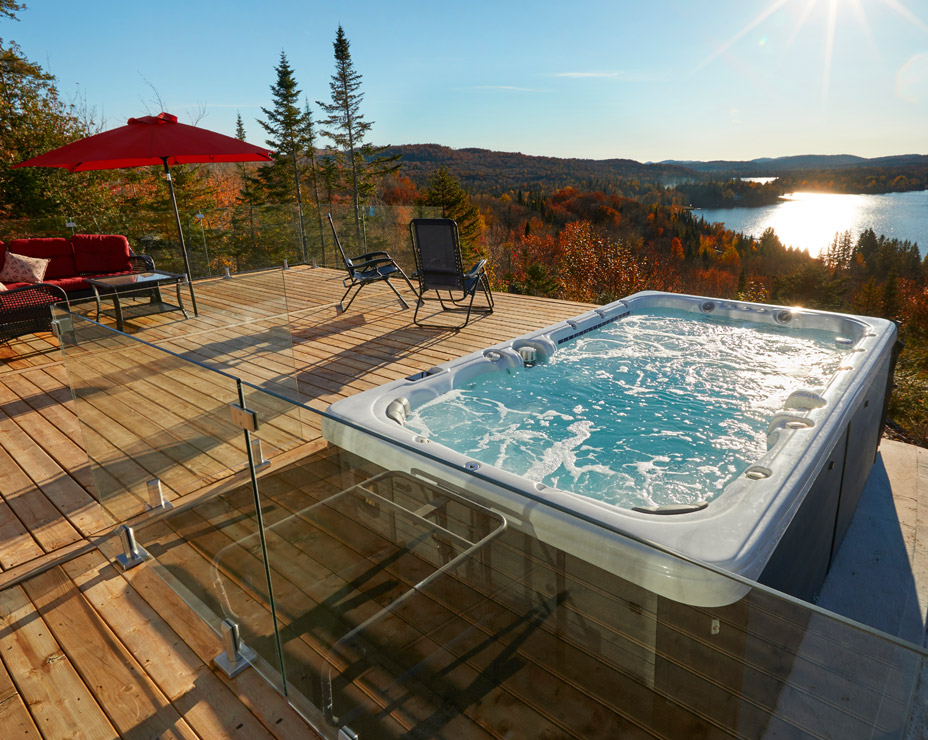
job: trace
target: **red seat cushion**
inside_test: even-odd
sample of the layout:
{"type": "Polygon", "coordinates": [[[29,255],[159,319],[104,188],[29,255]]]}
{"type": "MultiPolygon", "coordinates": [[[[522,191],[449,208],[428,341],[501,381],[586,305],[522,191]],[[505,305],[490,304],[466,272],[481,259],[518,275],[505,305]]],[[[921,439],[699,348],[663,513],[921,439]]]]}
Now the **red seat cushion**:
{"type": "Polygon", "coordinates": [[[67,293],[83,290],[90,290],[91,286],[86,281],[85,277],[74,276],[52,280],[46,280],[46,282],[53,284],[61,288],[67,293]]]}
{"type": "Polygon", "coordinates": [[[30,238],[13,240],[8,245],[8,250],[13,253],[35,258],[50,259],[43,279],[50,280],[65,277],[71,277],[77,274],[74,257],[73,249],[70,242],[64,238],[30,238]]]}
{"type": "Polygon", "coordinates": [[[74,256],[77,272],[98,274],[131,271],[131,266],[129,262],[130,250],[128,240],[123,235],[87,235],[75,234],[71,240],[74,251],[74,256]]]}

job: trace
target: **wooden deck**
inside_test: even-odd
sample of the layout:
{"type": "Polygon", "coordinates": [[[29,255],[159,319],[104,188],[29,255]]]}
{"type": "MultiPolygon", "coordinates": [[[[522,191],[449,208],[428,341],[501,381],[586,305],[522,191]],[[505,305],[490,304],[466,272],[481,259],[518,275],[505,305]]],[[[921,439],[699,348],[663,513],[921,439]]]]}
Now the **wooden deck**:
{"type": "MultiPolygon", "coordinates": [[[[197,373],[184,361],[168,368],[162,354],[138,342],[91,338],[93,325],[76,328],[87,350],[74,351],[69,365],[76,387],[89,389],[78,397],[85,425],[79,424],[57,340],[50,334],[32,335],[0,348],[0,570],[7,572],[64,551],[69,552],[114,525],[114,516],[96,502],[98,485],[104,500],[112,502],[111,491],[137,488],[159,476],[169,499],[188,494],[240,471],[245,459],[238,430],[228,422],[227,404],[236,401],[234,384],[207,372],[197,373]],[[115,481],[109,463],[128,456],[137,461],[114,467],[124,479],[115,481]],[[146,402],[143,424],[135,404],[146,402]],[[194,444],[173,444],[195,438],[194,444]]],[[[498,313],[478,320],[458,334],[417,329],[387,288],[367,286],[347,314],[340,314],[336,303],[342,294],[341,273],[330,270],[293,269],[196,284],[200,316],[185,321],[175,313],[128,320],[126,330],[134,336],[212,368],[223,369],[262,388],[300,399],[321,410],[338,398],[419,371],[487,345],[576,314],[583,306],[568,302],[501,295],[498,313]]],[[[268,452],[277,454],[317,443],[318,433],[283,418],[266,438],[268,452]]],[[[127,508],[111,504],[119,521],[143,510],[141,502],[127,508]]],[[[268,407],[274,401],[270,397],[248,399],[268,407]]],[[[77,308],[93,317],[92,303],[77,308]]]]}
{"type": "MultiPolygon", "coordinates": [[[[341,272],[297,269],[196,284],[200,316],[182,321],[177,313],[128,320],[127,331],[145,343],[104,336],[77,321],[78,346],[65,346],[66,364],[50,334],[22,338],[0,352],[0,737],[101,737],[295,738],[312,736],[302,719],[253,669],[230,681],[209,665],[221,649],[216,633],[189,605],[239,618],[247,641],[269,662],[276,660],[262,564],[253,554],[256,520],[240,431],[229,422],[227,404],[238,401],[234,382],[168,357],[147,343],[320,409],[335,400],[579,313],[588,307],[569,302],[499,295],[496,312],[457,333],[418,329],[386,288],[366,287],[348,313],[340,313],[341,272]],[[140,542],[156,559],[125,573],[109,564],[118,547],[112,527],[125,519],[136,525],[140,542]],[[147,482],[158,477],[175,510],[146,513],[147,482]]],[[[327,446],[313,417],[258,391],[246,390],[248,405],[259,410],[264,454],[272,460],[259,479],[290,690],[319,705],[323,677],[336,676],[335,712],[363,737],[533,738],[544,737],[854,737],[890,731],[907,691],[896,653],[858,633],[759,593],[730,607],[707,611],[674,604],[512,530],[494,542],[466,569],[446,574],[334,653],[332,645],[436,566],[430,556],[412,548],[384,556],[391,545],[379,525],[331,516],[320,523],[306,513],[322,500],[380,471],[327,446]]]]}

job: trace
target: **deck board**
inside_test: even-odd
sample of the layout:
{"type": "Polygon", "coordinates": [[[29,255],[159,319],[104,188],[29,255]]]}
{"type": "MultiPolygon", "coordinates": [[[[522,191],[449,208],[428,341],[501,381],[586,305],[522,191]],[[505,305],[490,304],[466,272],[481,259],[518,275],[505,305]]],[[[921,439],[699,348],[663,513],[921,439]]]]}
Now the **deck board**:
{"type": "Polygon", "coordinates": [[[95,701],[92,694],[51,633],[40,613],[20,586],[0,591],[0,657],[30,712],[32,718],[45,739],[72,736],[76,728],[80,728],[83,737],[104,740],[111,740],[118,735],[102,708],[95,701]]]}

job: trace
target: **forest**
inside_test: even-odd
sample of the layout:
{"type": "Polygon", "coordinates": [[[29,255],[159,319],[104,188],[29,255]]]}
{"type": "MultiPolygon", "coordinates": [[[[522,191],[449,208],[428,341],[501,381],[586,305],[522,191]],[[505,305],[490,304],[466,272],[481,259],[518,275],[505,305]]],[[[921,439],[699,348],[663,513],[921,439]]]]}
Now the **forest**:
{"type": "MultiPolygon", "coordinates": [[[[626,160],[569,160],[425,145],[401,147],[375,146],[367,140],[373,123],[364,119],[362,77],[353,67],[348,39],[340,26],[333,42],[334,68],[328,99],[311,104],[303,94],[284,51],[269,75],[270,96],[259,122],[275,160],[269,164],[183,165],[172,170],[190,241],[202,235],[203,255],[196,274],[218,274],[221,269],[243,270],[311,258],[335,265],[323,228],[323,213],[336,210],[354,242],[374,249],[401,243],[385,241],[388,230],[402,241],[406,222],[424,209],[458,220],[468,259],[489,258],[494,290],[598,303],[612,301],[639,290],[661,290],[881,316],[897,321],[906,347],[900,358],[891,416],[900,438],[928,447],[928,259],[921,258],[917,246],[872,232],[836,234],[819,259],[783,244],[771,229],[756,239],[701,220],[689,206],[754,205],[775,201],[783,191],[800,188],[871,192],[928,187],[928,166],[919,161],[877,167],[847,166],[829,170],[782,173],[776,183],[760,184],[692,170],[676,163],[649,165],[626,160]]],[[[79,173],[21,168],[12,165],[102,129],[92,107],[60,97],[54,77],[24,56],[15,42],[0,40],[0,237],[67,235],[69,221],[85,230],[125,232],[133,246],[162,262],[175,252],[161,175],[155,168],[79,173]]],[[[248,135],[239,116],[237,137],[248,135]]]]}

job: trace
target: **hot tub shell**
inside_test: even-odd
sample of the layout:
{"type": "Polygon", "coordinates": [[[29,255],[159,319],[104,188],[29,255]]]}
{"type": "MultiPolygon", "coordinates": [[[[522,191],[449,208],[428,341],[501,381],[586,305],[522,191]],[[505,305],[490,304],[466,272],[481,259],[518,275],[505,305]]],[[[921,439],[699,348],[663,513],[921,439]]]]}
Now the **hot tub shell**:
{"type": "Polygon", "coordinates": [[[664,596],[693,605],[710,606],[731,603],[742,596],[746,587],[662,552],[660,547],[813,601],[850,522],[877,451],[897,351],[896,327],[887,320],[778,306],[645,291],[568,320],[473,353],[418,374],[345,399],[330,406],[323,420],[323,435],[331,442],[383,467],[449,483],[504,514],[516,528],[664,596]],[[834,332],[849,352],[824,389],[798,389],[768,422],[767,451],[705,507],[698,510],[633,511],[538,483],[469,457],[403,427],[408,411],[482,375],[542,361],[574,338],[629,315],[669,307],[705,317],[719,316],[739,321],[834,332]]]}

